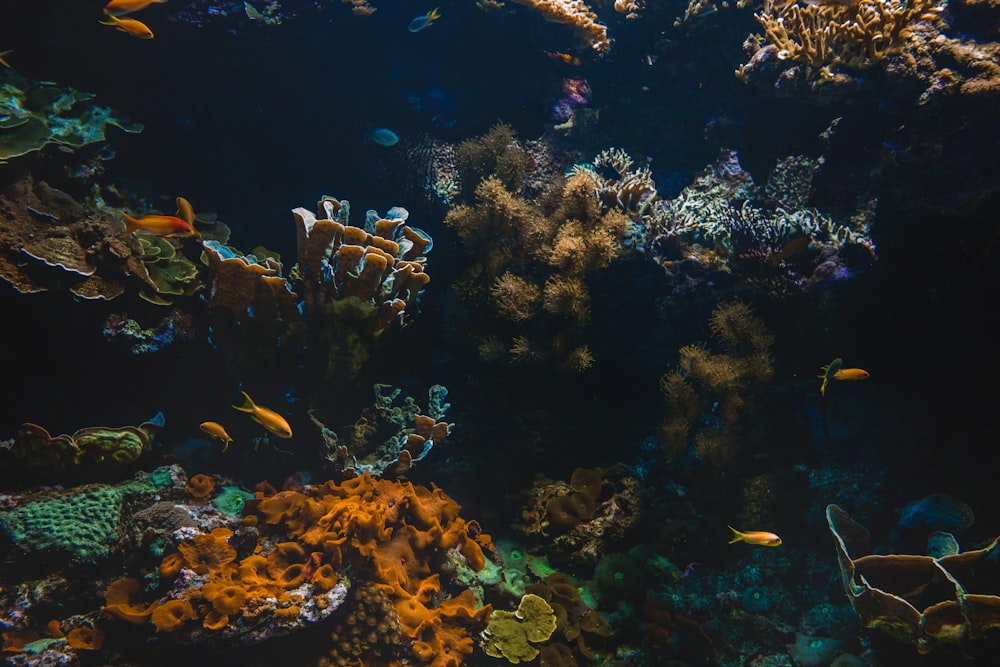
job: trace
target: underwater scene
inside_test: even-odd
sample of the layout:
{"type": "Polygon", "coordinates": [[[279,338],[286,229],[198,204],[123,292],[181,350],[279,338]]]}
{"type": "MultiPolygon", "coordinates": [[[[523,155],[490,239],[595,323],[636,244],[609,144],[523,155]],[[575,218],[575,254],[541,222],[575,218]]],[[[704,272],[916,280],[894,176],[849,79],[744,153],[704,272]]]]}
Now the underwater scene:
{"type": "Polygon", "coordinates": [[[10,0],[0,3],[0,653],[3,667],[506,667],[927,667],[1000,665],[1000,421],[1000,0],[10,0]]]}

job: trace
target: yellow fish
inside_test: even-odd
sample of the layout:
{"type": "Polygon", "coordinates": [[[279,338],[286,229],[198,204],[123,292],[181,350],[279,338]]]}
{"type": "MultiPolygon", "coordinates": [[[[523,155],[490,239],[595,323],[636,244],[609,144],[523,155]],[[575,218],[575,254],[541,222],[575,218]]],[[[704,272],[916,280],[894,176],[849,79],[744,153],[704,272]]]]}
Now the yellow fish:
{"type": "Polygon", "coordinates": [[[158,3],[164,3],[168,0],[110,0],[105,6],[103,10],[104,14],[111,16],[120,16],[141,10],[151,4],[158,3]]]}
{"type": "Polygon", "coordinates": [[[870,375],[868,371],[858,368],[843,368],[843,360],[840,358],[836,358],[828,365],[821,368],[823,374],[816,376],[823,379],[820,390],[821,396],[825,396],[825,390],[830,380],[836,380],[840,381],[849,380],[862,380],[867,379],[870,375]]]}
{"type": "Polygon", "coordinates": [[[281,415],[274,411],[264,407],[256,405],[251,398],[246,392],[241,392],[245,402],[240,406],[231,406],[237,410],[249,413],[251,418],[270,432],[281,438],[288,439],[292,437],[292,431],[289,424],[281,415]]]}
{"type": "Polygon", "coordinates": [[[733,534],[732,539],[728,542],[731,544],[741,541],[750,544],[761,546],[776,547],[781,545],[782,541],[780,537],[772,532],[760,531],[752,531],[742,532],[737,530],[731,526],[728,526],[733,534]]]}
{"type": "Polygon", "coordinates": [[[192,227],[195,217],[193,207],[184,197],[177,197],[177,209],[176,216],[158,215],[148,215],[141,218],[135,218],[124,213],[120,213],[126,221],[126,230],[120,235],[125,237],[140,229],[162,237],[188,237],[201,235],[192,227]]]}
{"type": "Polygon", "coordinates": [[[222,425],[216,422],[208,421],[200,424],[200,429],[204,432],[212,437],[217,439],[223,443],[223,447],[222,452],[225,452],[233,441],[233,439],[222,425]]]}
{"type": "Polygon", "coordinates": [[[112,26],[125,33],[143,39],[153,39],[154,35],[151,29],[143,23],[135,19],[125,18],[120,18],[110,15],[100,21],[101,24],[112,26]]]}

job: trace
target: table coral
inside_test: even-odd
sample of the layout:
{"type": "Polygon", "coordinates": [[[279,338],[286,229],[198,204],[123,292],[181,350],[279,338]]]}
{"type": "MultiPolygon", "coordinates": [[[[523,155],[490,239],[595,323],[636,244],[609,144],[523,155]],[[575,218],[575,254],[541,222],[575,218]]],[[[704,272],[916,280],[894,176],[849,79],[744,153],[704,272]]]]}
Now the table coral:
{"type": "Polygon", "coordinates": [[[959,553],[957,542],[951,537],[951,547],[933,555],[877,554],[873,551],[869,533],[837,505],[828,505],[826,512],[828,526],[834,540],[843,586],[850,602],[864,627],[878,630],[915,647],[918,652],[927,653],[940,644],[967,642],[1000,625],[1000,590],[996,585],[1000,537],[981,548],[959,553]]]}
{"type": "Polygon", "coordinates": [[[105,140],[106,126],[112,125],[130,133],[142,132],[142,124],[132,122],[108,108],[95,105],[91,101],[94,95],[67,88],[61,88],[50,82],[31,81],[9,68],[0,68],[0,157],[0,163],[38,151],[51,144],[75,149],[105,140]]]}
{"type": "Polygon", "coordinates": [[[15,437],[11,440],[0,444],[0,453],[11,457],[15,465],[51,476],[71,474],[76,475],[102,469],[112,469],[133,463],[152,449],[152,436],[157,424],[152,422],[146,422],[137,427],[129,426],[116,428],[106,427],[89,427],[81,429],[71,435],[63,434],[54,437],[43,427],[30,423],[23,424],[15,437]]]}

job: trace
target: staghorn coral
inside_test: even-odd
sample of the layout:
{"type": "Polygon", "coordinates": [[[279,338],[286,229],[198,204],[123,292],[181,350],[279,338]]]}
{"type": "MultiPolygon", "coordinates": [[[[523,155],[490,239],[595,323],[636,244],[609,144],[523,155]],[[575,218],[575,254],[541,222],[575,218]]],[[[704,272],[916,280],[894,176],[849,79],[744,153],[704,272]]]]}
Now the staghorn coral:
{"type": "Polygon", "coordinates": [[[667,413],[659,435],[670,459],[677,459],[692,451],[712,468],[719,470],[729,467],[744,443],[740,434],[746,432],[752,410],[754,395],[761,385],[769,381],[773,374],[770,351],[774,338],[746,304],[731,302],[717,306],[710,318],[710,326],[723,351],[714,353],[705,343],[690,344],[679,349],[679,368],[664,375],[661,381],[661,389],[667,401],[667,413]]]}
{"type": "Polygon", "coordinates": [[[581,37],[587,41],[592,49],[599,54],[606,52],[612,46],[607,34],[607,27],[601,23],[596,13],[582,0],[515,0],[513,1],[540,13],[546,21],[568,25],[572,27],[581,37]]]}

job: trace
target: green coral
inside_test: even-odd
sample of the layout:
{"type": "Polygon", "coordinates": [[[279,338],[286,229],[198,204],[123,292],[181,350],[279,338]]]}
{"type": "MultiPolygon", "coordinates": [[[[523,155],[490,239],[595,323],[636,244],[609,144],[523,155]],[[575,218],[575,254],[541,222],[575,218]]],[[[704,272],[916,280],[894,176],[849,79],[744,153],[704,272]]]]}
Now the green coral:
{"type": "Polygon", "coordinates": [[[522,598],[517,611],[496,610],[492,612],[487,628],[484,632],[485,641],[485,652],[492,657],[505,658],[513,664],[533,660],[540,652],[533,644],[549,640],[557,625],[555,612],[543,597],[532,594],[525,594],[522,598]]]}
{"type": "Polygon", "coordinates": [[[122,516],[125,499],[130,496],[155,493],[155,487],[144,482],[131,482],[114,486],[101,484],[94,484],[42,495],[0,515],[0,530],[23,555],[35,557],[46,554],[78,564],[93,563],[107,558],[111,552],[125,537],[122,516]]]}
{"type": "Polygon", "coordinates": [[[246,492],[235,486],[226,486],[218,496],[211,501],[214,506],[222,513],[234,517],[242,516],[245,506],[245,501],[254,497],[253,494],[246,492]]]}
{"type": "Polygon", "coordinates": [[[156,305],[168,305],[172,303],[166,295],[180,296],[188,292],[189,286],[198,276],[197,266],[185,257],[177,253],[177,248],[169,239],[150,235],[137,235],[142,250],[141,259],[150,278],[157,288],[156,294],[149,294],[144,291],[140,293],[140,297],[156,305]]]}
{"type": "Polygon", "coordinates": [[[143,126],[118,115],[109,108],[94,105],[90,101],[93,95],[68,88],[60,88],[51,83],[32,81],[9,69],[2,69],[0,73],[0,157],[0,163],[37,151],[50,144],[76,148],[105,140],[105,129],[109,124],[131,133],[142,132],[143,126]]]}

